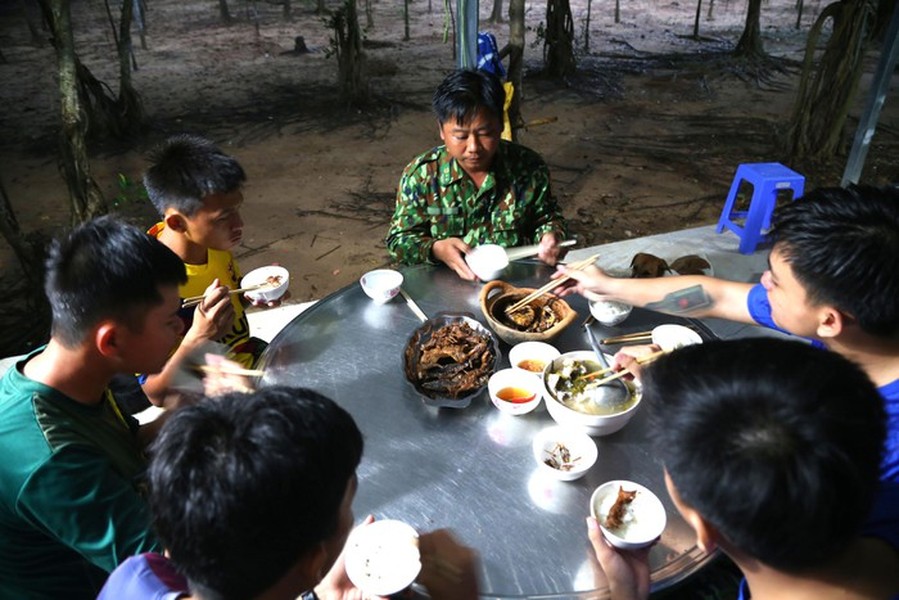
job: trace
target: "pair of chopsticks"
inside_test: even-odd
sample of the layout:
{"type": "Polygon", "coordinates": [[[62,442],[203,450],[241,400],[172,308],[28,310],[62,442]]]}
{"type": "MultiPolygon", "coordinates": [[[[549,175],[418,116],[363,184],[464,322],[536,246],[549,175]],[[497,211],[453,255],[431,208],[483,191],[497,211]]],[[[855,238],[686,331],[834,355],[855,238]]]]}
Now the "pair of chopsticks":
{"type": "MultiPolygon", "coordinates": [[[[533,245],[529,245],[506,249],[507,256],[510,261],[515,260],[532,257],[538,255],[540,245],[535,244],[533,245]]],[[[568,247],[576,244],[577,240],[571,239],[573,240],[566,240],[559,243],[559,247],[568,247]]]]}
{"type": "MultiPolygon", "coordinates": [[[[506,311],[508,313],[514,312],[554,289],[572,277],[565,275],[561,277],[553,280],[526,296],[521,300],[510,306],[506,311]]],[[[586,259],[573,263],[567,267],[572,270],[581,270],[594,263],[599,257],[598,253],[586,259]]]]}
{"type": "MultiPolygon", "coordinates": [[[[268,282],[263,282],[252,286],[230,290],[229,293],[231,295],[254,291],[266,287],[272,286],[272,284],[268,282]]],[[[184,298],[182,301],[181,308],[186,308],[195,306],[201,303],[205,297],[205,295],[201,295],[184,298]]]]}
{"type": "Polygon", "coordinates": [[[600,340],[603,345],[620,344],[627,344],[647,341],[651,341],[652,337],[652,331],[645,331],[641,332],[635,332],[618,336],[611,337],[600,340]]]}
{"type": "Polygon", "coordinates": [[[427,316],[421,309],[408,293],[401,287],[400,291],[410,309],[415,313],[422,322],[426,322],[429,318],[427,316]]]}
{"type": "MultiPolygon", "coordinates": [[[[591,381],[596,387],[623,377],[624,375],[631,374],[631,371],[626,368],[612,373],[613,368],[607,368],[589,373],[578,378],[578,380],[585,381],[591,381]],[[606,375],[598,380],[593,380],[600,375],[606,375]]],[[[656,352],[637,358],[636,363],[641,365],[650,363],[670,351],[665,350],[661,350],[656,352]]]]}
{"type": "Polygon", "coordinates": [[[226,365],[217,366],[203,364],[205,365],[196,365],[195,368],[200,371],[206,373],[215,373],[240,376],[253,377],[262,377],[265,373],[263,370],[249,369],[234,367],[226,365]]]}

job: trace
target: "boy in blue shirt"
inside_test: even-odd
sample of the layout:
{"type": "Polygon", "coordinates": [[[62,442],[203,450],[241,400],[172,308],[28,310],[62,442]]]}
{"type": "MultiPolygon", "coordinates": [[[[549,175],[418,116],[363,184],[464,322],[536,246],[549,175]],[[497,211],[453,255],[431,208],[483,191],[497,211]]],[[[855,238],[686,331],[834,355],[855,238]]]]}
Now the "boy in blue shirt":
{"type": "Polygon", "coordinates": [[[899,481],[899,290],[899,189],[863,187],[820,188],[776,211],[771,234],[774,243],[768,260],[769,266],[758,285],[702,276],[687,276],[640,279],[612,278],[595,267],[578,273],[562,270],[576,280],[576,285],[562,291],[562,295],[576,291],[592,299],[606,298],[667,313],[698,317],[716,317],[773,328],[808,339],[858,363],[878,387],[888,414],[887,448],[880,477],[886,481],[899,481]]]}
{"type": "MultiPolygon", "coordinates": [[[[644,399],[651,412],[651,437],[665,470],[666,485],[674,505],[695,532],[698,546],[709,553],[719,547],[745,574],[740,597],[808,599],[885,599],[899,595],[899,520],[893,508],[899,500],[899,485],[877,483],[886,429],[884,407],[876,389],[862,370],[837,354],[792,341],[756,338],[684,347],[656,361],[643,373],[644,399]]],[[[646,598],[649,590],[648,548],[637,552],[617,551],[606,542],[595,519],[588,517],[588,535],[609,581],[613,600],[646,598]]]]}

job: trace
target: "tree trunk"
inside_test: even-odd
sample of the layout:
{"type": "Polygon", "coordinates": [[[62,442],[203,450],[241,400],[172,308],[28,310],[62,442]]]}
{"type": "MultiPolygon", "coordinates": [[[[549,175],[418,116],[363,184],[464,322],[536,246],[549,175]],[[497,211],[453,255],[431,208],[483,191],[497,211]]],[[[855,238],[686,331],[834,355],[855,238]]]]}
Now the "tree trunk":
{"type": "Polygon", "coordinates": [[[133,87],[131,65],[128,58],[133,55],[132,48],[131,27],[134,3],[128,0],[123,0],[118,39],[118,49],[120,77],[119,93],[117,101],[118,112],[117,117],[119,125],[118,132],[118,137],[138,133],[143,129],[145,122],[145,116],[139,95],[133,87]]]}
{"type": "Polygon", "coordinates": [[[324,14],[327,12],[324,0],[316,0],[316,14],[324,14]]]}
{"type": "Polygon", "coordinates": [[[521,111],[521,99],[523,95],[523,55],[525,44],[525,0],[509,0],[509,54],[508,79],[513,85],[514,93],[508,112],[512,130],[513,141],[517,140],[517,130],[523,122],[521,111]]]}
{"type": "Polygon", "coordinates": [[[502,0],[494,0],[491,15],[488,22],[495,23],[502,23],[503,19],[502,8],[503,4],[502,0]]]}
{"type": "MultiPolygon", "coordinates": [[[[590,27],[592,11],[592,0],[587,0],[585,24],[584,49],[584,53],[589,53],[590,31],[590,27]]],[[[616,7],[618,1],[616,0],[616,7]]]]}
{"type": "Polygon", "coordinates": [[[283,19],[286,21],[292,21],[292,9],[291,0],[283,0],[283,19]]]}
{"type": "Polygon", "coordinates": [[[366,18],[366,28],[370,29],[374,27],[373,11],[372,4],[372,0],[365,0],[364,5],[365,14],[366,18]]]}
{"type": "Polygon", "coordinates": [[[761,0],[749,0],[746,20],[743,32],[734,52],[736,56],[744,57],[752,59],[763,57],[765,55],[760,32],[760,18],[761,0]]]}
{"type": "Polygon", "coordinates": [[[347,105],[358,106],[362,105],[368,100],[368,90],[364,75],[364,67],[365,57],[362,46],[362,37],[359,25],[356,7],[356,0],[345,0],[343,5],[334,13],[329,23],[329,27],[333,29],[335,34],[334,42],[338,63],[338,74],[341,97],[347,105]]]}
{"type": "Polygon", "coordinates": [[[797,0],[797,18],[795,26],[795,29],[799,30],[801,26],[802,14],[803,14],[804,0],[797,0]]]}
{"type": "Polygon", "coordinates": [[[32,44],[37,47],[43,47],[44,43],[44,39],[40,34],[36,25],[33,20],[26,4],[23,0],[18,0],[18,7],[25,20],[29,30],[32,44]]]}
{"type": "Polygon", "coordinates": [[[700,19],[702,4],[702,0],[697,0],[693,31],[693,36],[694,40],[699,40],[699,27],[700,19]]]}
{"type": "Polygon", "coordinates": [[[850,3],[838,2],[827,6],[821,13],[809,33],[803,70],[789,130],[790,155],[796,160],[805,158],[822,159],[832,158],[841,148],[844,136],[844,126],[855,97],[863,70],[865,52],[875,23],[876,5],[874,0],[859,0],[850,3]],[[829,19],[833,19],[833,30],[818,64],[814,64],[814,53],[823,25],[829,19]]]}
{"type": "Polygon", "coordinates": [[[21,266],[25,278],[31,287],[43,290],[43,243],[33,243],[22,233],[1,177],[0,177],[0,232],[14,252],[21,266]]]}
{"type": "Polygon", "coordinates": [[[615,0],[614,21],[616,24],[620,23],[620,0],[615,0]]]}
{"type": "Polygon", "coordinates": [[[233,21],[228,7],[227,0],[219,0],[220,17],[223,23],[229,26],[233,21]]]}
{"type": "Polygon", "coordinates": [[[706,17],[708,21],[712,21],[714,20],[713,11],[714,4],[714,0],[709,0],[708,8],[707,17],[706,17]]]}
{"type": "Polygon", "coordinates": [[[145,7],[142,0],[132,0],[133,2],[134,22],[138,30],[142,50],[148,50],[146,39],[146,24],[145,7]]]}
{"type": "Polygon", "coordinates": [[[548,0],[546,14],[546,28],[544,42],[544,61],[546,73],[551,77],[561,79],[574,73],[576,69],[576,63],[573,51],[573,22],[569,0],[548,0]]]}
{"type": "Polygon", "coordinates": [[[403,5],[404,31],[404,36],[403,40],[407,42],[410,38],[410,25],[409,4],[409,0],[404,0],[403,5]]]}
{"type": "Polygon", "coordinates": [[[60,94],[62,127],[60,141],[63,168],[71,200],[71,220],[73,225],[107,212],[107,207],[103,196],[91,175],[86,143],[87,122],[79,89],[79,64],[75,54],[68,0],[40,0],[46,9],[54,40],[58,63],[58,82],[60,94]]]}

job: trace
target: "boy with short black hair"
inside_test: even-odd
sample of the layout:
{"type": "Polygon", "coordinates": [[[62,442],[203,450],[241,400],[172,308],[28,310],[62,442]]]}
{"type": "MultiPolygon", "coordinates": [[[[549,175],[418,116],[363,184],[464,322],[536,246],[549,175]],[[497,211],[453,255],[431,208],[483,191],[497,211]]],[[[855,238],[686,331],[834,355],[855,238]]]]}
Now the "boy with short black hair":
{"type": "Polygon", "coordinates": [[[148,195],[163,219],[148,231],[178,255],[187,267],[188,280],[180,289],[181,297],[206,296],[196,309],[184,309],[185,333],[162,372],[145,380],[142,387],[155,405],[164,405],[172,380],[189,355],[210,342],[220,342],[229,348],[228,358],[246,367],[252,367],[267,344],[251,336],[242,298],[229,292],[240,287],[241,272],[230,250],[241,242],[243,225],[240,209],[244,199],[240,187],[247,177],[236,159],[224,153],[209,140],[197,136],[182,134],[170,138],[150,154],[150,166],[145,173],[144,182],[148,195]]]}
{"type": "Polygon", "coordinates": [[[847,188],[819,188],[775,211],[772,233],[774,244],[769,257],[769,268],[756,285],[702,276],[687,276],[646,279],[615,279],[594,268],[581,272],[561,269],[577,281],[576,287],[561,291],[563,295],[574,289],[590,298],[602,297],[673,314],[683,314],[694,317],[717,317],[769,327],[807,338],[859,364],[879,388],[888,414],[887,441],[881,476],[884,480],[899,481],[899,300],[899,190],[857,186],[847,188]]]}
{"type": "MultiPolygon", "coordinates": [[[[147,600],[185,593],[200,600],[239,598],[293,599],[314,597],[313,588],[325,599],[347,597],[353,587],[347,578],[340,555],[353,523],[352,503],[357,489],[356,471],[363,451],[363,438],[351,416],[335,403],[310,389],[271,387],[246,394],[234,393],[182,409],[169,420],[154,446],[150,470],[150,503],[156,526],[170,559],[152,553],[131,558],[111,576],[99,599],[147,600]]],[[[474,600],[477,596],[474,553],[454,541],[445,530],[421,535],[422,581],[436,600],[474,600]],[[450,566],[457,579],[439,575],[437,563],[450,566]]]]}
{"type": "MultiPolygon", "coordinates": [[[[863,371],[841,356],[802,343],[766,338],[755,338],[685,347],[656,361],[643,375],[644,399],[651,409],[651,436],[664,467],[668,491],[677,509],[696,533],[698,547],[710,552],[719,547],[740,567],[746,577],[740,598],[755,597],[883,599],[899,594],[899,520],[890,505],[897,501],[897,484],[877,484],[886,426],[882,399],[863,371]]],[[[588,532],[598,558],[610,579],[613,600],[646,597],[649,585],[645,553],[616,552],[603,538],[595,519],[588,519],[588,532]]]]}
{"type": "Polygon", "coordinates": [[[145,499],[141,495],[145,462],[143,446],[155,432],[155,426],[142,426],[122,411],[108,384],[115,374],[160,371],[182,328],[177,287],[186,280],[184,266],[173,252],[143,232],[106,216],[80,226],[51,247],[47,263],[46,290],[53,314],[50,342],[11,367],[0,382],[0,534],[0,598],[94,598],[109,572],[132,553],[158,549],[145,499]]]}

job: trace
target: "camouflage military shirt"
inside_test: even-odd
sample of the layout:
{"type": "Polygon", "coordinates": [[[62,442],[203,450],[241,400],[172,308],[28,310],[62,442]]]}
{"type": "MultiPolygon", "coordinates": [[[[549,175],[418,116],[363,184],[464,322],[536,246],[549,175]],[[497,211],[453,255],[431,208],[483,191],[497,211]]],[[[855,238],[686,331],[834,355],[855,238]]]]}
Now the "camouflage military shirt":
{"type": "Polygon", "coordinates": [[[491,170],[479,190],[461,166],[447,153],[445,146],[435,148],[414,159],[403,172],[397,193],[396,207],[386,240],[387,247],[393,259],[408,264],[432,262],[431,249],[435,241],[456,236],[472,246],[492,242],[507,247],[536,243],[548,232],[554,232],[562,239],[566,234],[566,226],[560,210],[552,195],[548,168],[538,154],[523,146],[503,141],[499,147],[491,170]]]}

